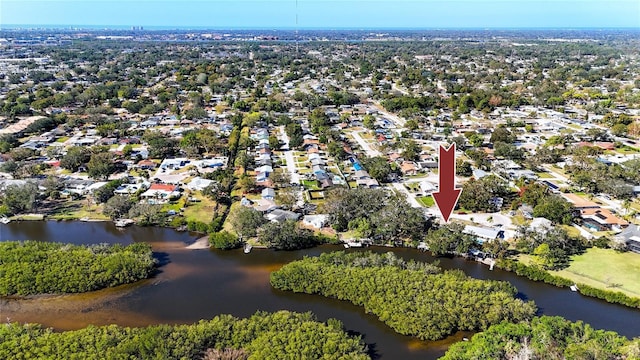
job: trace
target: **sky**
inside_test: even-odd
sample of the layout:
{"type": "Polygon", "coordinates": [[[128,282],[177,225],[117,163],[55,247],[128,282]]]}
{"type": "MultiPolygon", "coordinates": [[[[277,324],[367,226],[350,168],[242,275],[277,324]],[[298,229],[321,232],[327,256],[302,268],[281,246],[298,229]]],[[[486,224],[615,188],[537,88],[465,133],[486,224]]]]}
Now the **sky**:
{"type": "Polygon", "coordinates": [[[624,27],[640,28],[640,0],[400,0],[181,0],[0,0],[0,25],[23,25],[138,26],[172,28],[200,28],[225,29],[328,28],[372,29],[377,28],[591,28],[624,27]]]}

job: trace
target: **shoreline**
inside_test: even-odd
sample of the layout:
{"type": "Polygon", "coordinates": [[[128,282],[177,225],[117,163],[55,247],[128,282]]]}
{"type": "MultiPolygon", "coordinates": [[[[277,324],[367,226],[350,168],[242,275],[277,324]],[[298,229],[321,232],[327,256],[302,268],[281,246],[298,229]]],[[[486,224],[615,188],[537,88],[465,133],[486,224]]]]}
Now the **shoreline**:
{"type": "Polygon", "coordinates": [[[205,249],[209,249],[210,247],[209,242],[209,238],[208,236],[205,236],[198,238],[195,242],[185,247],[187,249],[196,250],[205,249]]]}
{"type": "MultiPolygon", "coordinates": [[[[549,284],[561,288],[567,288],[575,282],[552,274],[544,270],[534,271],[536,274],[529,273],[532,269],[528,266],[514,259],[504,259],[500,260],[496,259],[495,268],[512,273],[518,276],[537,282],[549,284]],[[514,263],[519,265],[508,265],[514,263]]],[[[599,299],[612,304],[616,304],[631,308],[640,308],[640,298],[627,296],[626,294],[606,289],[596,288],[584,284],[578,283],[579,293],[580,295],[592,298],[599,299]]],[[[184,249],[195,250],[201,250],[210,248],[208,236],[202,236],[189,245],[185,245],[184,249]]],[[[88,221],[83,221],[79,219],[69,219],[59,220],[49,219],[49,221],[69,221],[92,222],[108,222],[111,220],[91,219],[88,221]]],[[[473,261],[475,261],[466,256],[458,254],[452,255],[473,261]]],[[[269,248],[254,244],[253,248],[258,249],[267,249],[269,248]]],[[[178,231],[178,229],[168,226],[160,226],[178,231]]],[[[420,251],[418,248],[408,246],[408,248],[420,251]]],[[[22,221],[36,220],[34,219],[23,219],[22,221]]],[[[483,265],[490,266],[490,265],[480,261],[483,265]]],[[[47,221],[46,217],[39,221],[47,221]]],[[[380,245],[372,245],[379,247],[385,247],[380,245]]]]}

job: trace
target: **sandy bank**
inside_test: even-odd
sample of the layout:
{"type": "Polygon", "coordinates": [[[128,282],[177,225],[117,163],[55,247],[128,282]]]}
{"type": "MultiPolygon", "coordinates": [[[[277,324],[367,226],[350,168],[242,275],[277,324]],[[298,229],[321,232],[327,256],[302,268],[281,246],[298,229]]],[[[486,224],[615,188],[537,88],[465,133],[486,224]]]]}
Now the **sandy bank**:
{"type": "Polygon", "coordinates": [[[208,249],[209,247],[209,238],[208,236],[204,236],[195,241],[193,244],[186,246],[187,249],[208,249]]]}

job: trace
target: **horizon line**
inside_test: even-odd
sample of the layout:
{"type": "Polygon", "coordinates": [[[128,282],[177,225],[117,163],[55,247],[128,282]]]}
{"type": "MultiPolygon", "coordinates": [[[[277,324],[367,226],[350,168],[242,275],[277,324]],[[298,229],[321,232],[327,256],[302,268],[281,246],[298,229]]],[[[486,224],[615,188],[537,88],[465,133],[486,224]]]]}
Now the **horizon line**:
{"type": "Polygon", "coordinates": [[[256,27],[243,26],[231,27],[219,27],[203,25],[146,25],[130,24],[126,25],[104,24],[93,25],[89,24],[5,24],[0,24],[0,29],[36,29],[67,30],[71,29],[92,30],[129,30],[133,27],[142,29],[134,29],[138,31],[181,30],[259,30],[264,31],[287,30],[322,30],[326,31],[351,30],[358,30],[362,31],[373,30],[640,30],[640,26],[608,26],[602,27],[596,26],[592,27],[588,26],[524,26],[520,27],[508,26],[471,26],[467,27],[463,26],[413,27],[390,26],[386,27],[381,26],[363,27],[300,27],[290,26],[256,27]]]}

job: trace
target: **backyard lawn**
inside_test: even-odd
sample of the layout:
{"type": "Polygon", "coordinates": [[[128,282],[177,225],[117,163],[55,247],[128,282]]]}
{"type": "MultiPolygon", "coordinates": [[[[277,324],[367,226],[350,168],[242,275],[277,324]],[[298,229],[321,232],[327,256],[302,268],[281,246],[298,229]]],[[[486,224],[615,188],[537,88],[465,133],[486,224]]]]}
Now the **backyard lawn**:
{"type": "Polygon", "coordinates": [[[569,267],[560,271],[552,271],[551,273],[574,281],[577,283],[583,283],[598,288],[615,291],[619,291],[633,297],[640,297],[640,254],[630,252],[620,253],[610,249],[591,248],[584,254],[573,257],[569,267]]]}
{"type": "Polygon", "coordinates": [[[47,214],[47,218],[54,220],[77,220],[83,218],[88,218],[94,220],[109,220],[108,216],[103,215],[101,206],[93,205],[87,207],[83,201],[77,200],[79,201],[62,202],[63,205],[57,208],[51,213],[47,214]]]}
{"type": "Polygon", "coordinates": [[[303,183],[304,187],[310,190],[318,190],[321,188],[317,186],[317,181],[313,180],[302,180],[302,185],[303,183]]]}
{"type": "Polygon", "coordinates": [[[189,205],[185,208],[184,212],[184,216],[187,221],[193,220],[202,222],[207,223],[211,222],[214,214],[213,212],[215,207],[215,201],[205,197],[197,197],[202,201],[189,203],[189,205]]]}

